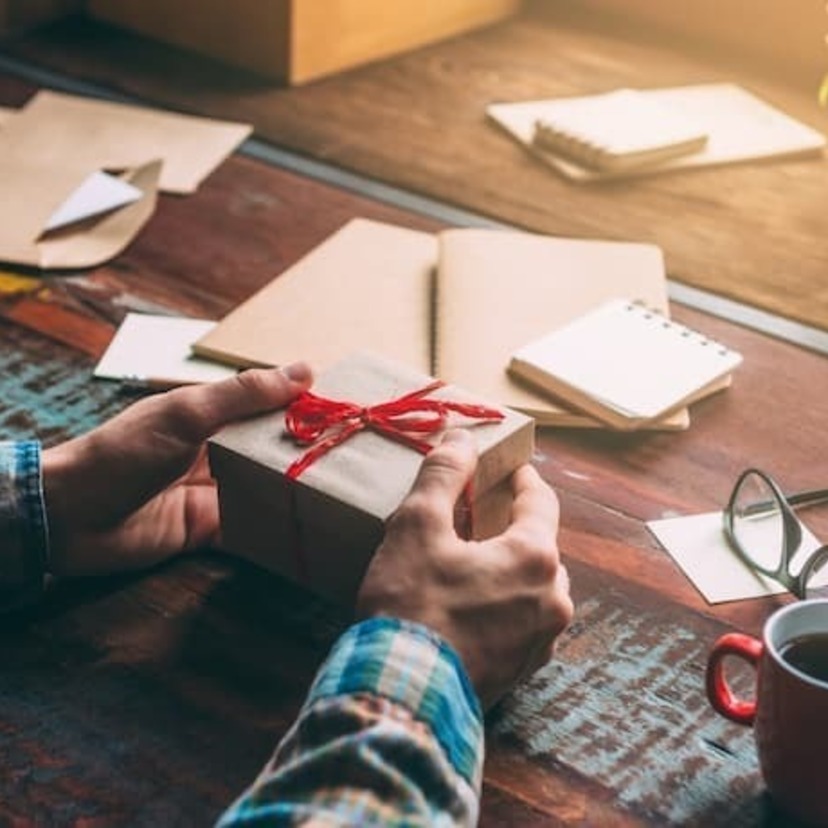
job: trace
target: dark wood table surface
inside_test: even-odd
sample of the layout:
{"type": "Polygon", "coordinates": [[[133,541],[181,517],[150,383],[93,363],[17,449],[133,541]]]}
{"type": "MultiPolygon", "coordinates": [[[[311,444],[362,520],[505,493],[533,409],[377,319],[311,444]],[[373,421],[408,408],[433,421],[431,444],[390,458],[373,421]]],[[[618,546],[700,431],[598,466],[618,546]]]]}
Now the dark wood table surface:
{"type": "MultiPolygon", "coordinates": [[[[828,415],[825,357],[675,304],[673,315],[742,351],[746,359],[729,391],[694,406],[692,427],[683,433],[622,435],[591,431],[541,430],[536,465],[559,494],[562,506],[560,545],[572,578],[577,614],[553,662],[511,694],[490,718],[481,825],[789,825],[763,794],[751,733],[716,716],[705,701],[703,680],[706,656],[716,636],[733,628],[755,632],[783,597],[708,606],[650,535],[645,520],[720,509],[740,469],[761,465],[791,490],[825,486],[828,476],[825,431],[828,415]]],[[[210,823],[254,777],[296,714],[312,676],[348,616],[273,575],[211,549],[139,575],[63,584],[35,611],[5,620],[0,632],[0,817],[2,825],[196,825],[210,823]]],[[[138,301],[216,319],[357,214],[433,230],[436,222],[234,155],[189,198],[162,196],[155,216],[125,253],[72,286],[54,273],[41,277],[49,290],[0,303],[0,434],[7,438],[40,435],[48,444],[90,428],[132,399],[117,385],[91,379],[91,370],[125,308],[138,301]],[[93,307],[88,298],[105,289],[112,298],[93,307]]],[[[18,103],[33,91],[24,82],[4,77],[0,82],[0,105],[18,103]]],[[[828,515],[814,511],[813,531],[828,538],[828,515]]],[[[751,678],[742,674],[736,681],[746,690],[751,678]]]]}

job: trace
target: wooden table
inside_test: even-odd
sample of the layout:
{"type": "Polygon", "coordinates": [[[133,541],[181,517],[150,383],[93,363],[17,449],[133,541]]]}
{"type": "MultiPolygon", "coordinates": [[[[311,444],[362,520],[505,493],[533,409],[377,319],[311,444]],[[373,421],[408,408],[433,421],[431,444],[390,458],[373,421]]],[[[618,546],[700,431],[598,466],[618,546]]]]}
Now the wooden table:
{"type": "MultiPolygon", "coordinates": [[[[733,165],[585,186],[562,180],[485,119],[485,107],[493,101],[515,101],[590,93],[624,86],[651,87],[727,81],[739,84],[791,115],[823,131],[828,127],[828,110],[819,108],[816,93],[821,72],[794,81],[786,76],[787,60],[740,61],[736,48],[714,55],[704,42],[690,42],[633,24],[620,27],[583,3],[542,0],[508,22],[291,90],[219,64],[86,20],[69,20],[7,45],[10,52],[44,66],[117,89],[133,98],[184,111],[251,122],[258,136],[291,151],[530,230],[566,236],[652,242],[662,247],[671,279],[791,318],[823,331],[828,330],[828,223],[826,217],[828,166],[824,159],[733,165]]],[[[741,10],[747,30],[757,9],[741,10]]],[[[824,26],[816,21],[813,39],[821,41],[824,26]]]]}
{"type": "MultiPolygon", "coordinates": [[[[764,797],[750,733],[713,715],[703,695],[705,654],[717,636],[732,627],[755,632],[782,598],[708,606],[648,533],[645,520],[720,509],[739,470],[753,463],[769,470],[790,490],[826,485],[825,434],[828,412],[825,357],[676,305],[674,315],[742,351],[746,359],[731,390],[694,407],[692,427],[684,433],[630,435],[548,429],[539,435],[537,465],[562,499],[560,545],[571,574],[578,611],[554,662],[513,693],[490,718],[481,825],[788,825],[764,797]]],[[[206,825],[252,780],[296,714],[312,675],[348,618],[276,577],[215,551],[206,550],[141,575],[63,584],[35,613],[5,621],[0,634],[0,825],[206,825]]],[[[191,198],[162,197],[156,215],[123,256],[89,275],[92,282],[181,312],[219,317],[356,214],[431,230],[437,223],[241,157],[232,157],[191,198]]],[[[130,402],[117,386],[91,380],[90,370],[124,308],[110,302],[110,315],[92,312],[53,278],[50,296],[5,302],[0,330],[0,431],[7,438],[38,433],[49,443],[86,429],[130,402]]],[[[8,77],[0,82],[0,105],[21,101],[32,89],[8,77]]],[[[828,514],[812,528],[828,538],[828,514]]]]}

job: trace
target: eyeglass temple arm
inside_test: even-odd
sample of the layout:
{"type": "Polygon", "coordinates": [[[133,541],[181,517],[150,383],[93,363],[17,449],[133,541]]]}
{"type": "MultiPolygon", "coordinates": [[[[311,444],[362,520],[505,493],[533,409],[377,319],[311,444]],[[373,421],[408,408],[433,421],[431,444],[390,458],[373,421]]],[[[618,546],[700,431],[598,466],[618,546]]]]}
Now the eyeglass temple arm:
{"type": "MultiPolygon", "coordinates": [[[[822,490],[805,491],[784,496],[786,501],[791,507],[803,507],[815,505],[824,502],[828,502],[828,489],[820,489],[822,490]]],[[[740,513],[744,516],[761,516],[770,511],[775,511],[775,501],[769,500],[757,502],[744,507],[740,513]]]]}
{"type": "Polygon", "coordinates": [[[791,506],[803,506],[816,505],[823,502],[828,502],[828,489],[822,489],[818,490],[808,491],[785,495],[785,498],[791,506]]]}

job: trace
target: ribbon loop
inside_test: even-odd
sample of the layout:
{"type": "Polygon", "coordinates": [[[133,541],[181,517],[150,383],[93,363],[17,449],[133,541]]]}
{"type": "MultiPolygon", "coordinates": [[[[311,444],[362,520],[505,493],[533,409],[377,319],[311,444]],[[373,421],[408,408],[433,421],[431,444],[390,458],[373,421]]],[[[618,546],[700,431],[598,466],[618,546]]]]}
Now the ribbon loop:
{"type": "Polygon", "coordinates": [[[320,457],[361,430],[370,429],[425,455],[433,448],[432,444],[419,436],[435,434],[446,428],[450,412],[454,412],[470,419],[485,421],[499,421],[503,419],[503,413],[487,406],[443,400],[426,399],[427,395],[444,385],[443,381],[436,380],[428,385],[393,400],[369,406],[360,406],[350,402],[328,399],[307,391],[295,399],[286,412],[286,430],[298,443],[311,446],[308,451],[289,466],[286,473],[288,478],[296,479],[320,457]]]}

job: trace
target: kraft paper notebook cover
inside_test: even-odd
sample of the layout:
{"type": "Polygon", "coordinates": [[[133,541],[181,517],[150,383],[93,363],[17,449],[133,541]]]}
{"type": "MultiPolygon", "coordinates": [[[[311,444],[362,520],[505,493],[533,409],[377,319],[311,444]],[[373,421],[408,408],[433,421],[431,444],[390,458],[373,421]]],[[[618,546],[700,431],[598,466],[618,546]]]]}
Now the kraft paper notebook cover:
{"type": "Polygon", "coordinates": [[[433,269],[437,258],[437,239],[430,234],[362,219],[352,220],[225,317],[214,330],[197,342],[193,350],[199,355],[226,361],[238,366],[284,364],[304,358],[318,370],[323,370],[354,350],[371,350],[429,374],[431,366],[431,341],[429,329],[433,269]]]}
{"type": "MultiPolygon", "coordinates": [[[[372,350],[534,416],[541,425],[597,426],[597,420],[555,404],[507,374],[511,351],[557,324],[562,324],[608,297],[632,295],[662,310],[668,309],[662,252],[652,245],[558,239],[517,232],[466,229],[445,231],[437,236],[364,219],[354,219],[232,312],[193,347],[196,354],[241,366],[282,364],[305,358],[320,371],[355,350],[372,350]],[[439,261],[435,290],[434,272],[439,261]]],[[[656,427],[670,429],[685,428],[690,420],[684,410],[656,427]]]]}
{"type": "Polygon", "coordinates": [[[614,299],[597,307],[516,351],[511,360],[510,371],[556,397],[620,430],[638,429],[705,395],[742,362],[741,355],[723,345],[640,304],[623,299],[614,299]]]}
{"type": "Polygon", "coordinates": [[[689,120],[698,125],[708,136],[707,144],[699,151],[636,169],[611,171],[593,170],[543,149],[534,143],[535,124],[544,114],[545,106],[560,99],[550,99],[511,103],[496,103],[486,107],[487,116],[534,155],[571,180],[585,183],[633,175],[643,175],[690,168],[781,158],[821,155],[826,143],[825,135],[798,121],[739,86],[725,83],[716,83],[657,89],[637,90],[643,95],[658,104],[679,108],[689,120]]]}
{"type": "MultiPolygon", "coordinates": [[[[498,400],[535,417],[540,425],[595,426],[596,421],[570,410],[508,374],[506,370],[514,350],[609,299],[629,295],[668,315],[668,298],[662,251],[654,245],[623,242],[564,239],[521,232],[480,229],[455,229],[439,233],[440,253],[435,306],[435,373],[451,383],[462,383],[488,398],[498,400]]],[[[689,426],[689,414],[683,409],[655,426],[660,429],[681,429],[689,426]]]]}

